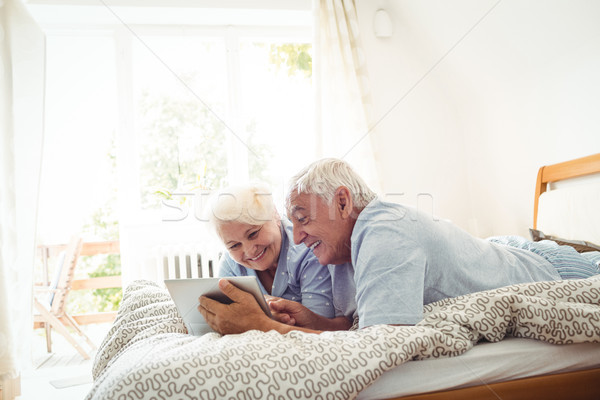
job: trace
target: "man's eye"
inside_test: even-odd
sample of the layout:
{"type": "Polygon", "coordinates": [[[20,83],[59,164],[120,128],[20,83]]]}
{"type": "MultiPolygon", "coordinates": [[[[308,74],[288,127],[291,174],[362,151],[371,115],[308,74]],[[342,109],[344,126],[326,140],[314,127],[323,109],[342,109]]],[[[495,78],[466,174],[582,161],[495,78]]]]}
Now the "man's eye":
{"type": "Polygon", "coordinates": [[[301,217],[297,218],[297,220],[300,224],[304,225],[308,222],[308,218],[306,217],[301,217]]]}

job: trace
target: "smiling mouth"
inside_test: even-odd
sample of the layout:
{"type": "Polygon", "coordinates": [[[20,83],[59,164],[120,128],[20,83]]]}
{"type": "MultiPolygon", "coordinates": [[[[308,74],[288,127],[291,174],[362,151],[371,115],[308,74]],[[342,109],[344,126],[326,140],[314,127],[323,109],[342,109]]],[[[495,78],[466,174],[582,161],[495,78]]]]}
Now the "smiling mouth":
{"type": "Polygon", "coordinates": [[[315,248],[320,245],[322,241],[320,240],[318,240],[311,245],[309,247],[310,250],[314,251],[315,248]]]}
{"type": "Polygon", "coordinates": [[[264,248],[261,253],[259,253],[256,257],[252,258],[248,258],[249,261],[256,261],[262,258],[266,251],[266,248],[264,248]]]}

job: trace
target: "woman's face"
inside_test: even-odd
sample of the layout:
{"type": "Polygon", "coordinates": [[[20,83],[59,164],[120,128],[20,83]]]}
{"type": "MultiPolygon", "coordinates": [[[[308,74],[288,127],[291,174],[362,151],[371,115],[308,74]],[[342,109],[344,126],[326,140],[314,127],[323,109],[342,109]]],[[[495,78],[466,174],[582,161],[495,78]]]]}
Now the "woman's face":
{"type": "Polygon", "coordinates": [[[236,262],[244,266],[259,271],[276,270],[282,241],[280,227],[280,221],[271,220],[262,225],[254,225],[232,221],[223,223],[218,227],[219,234],[229,253],[236,262]]]}

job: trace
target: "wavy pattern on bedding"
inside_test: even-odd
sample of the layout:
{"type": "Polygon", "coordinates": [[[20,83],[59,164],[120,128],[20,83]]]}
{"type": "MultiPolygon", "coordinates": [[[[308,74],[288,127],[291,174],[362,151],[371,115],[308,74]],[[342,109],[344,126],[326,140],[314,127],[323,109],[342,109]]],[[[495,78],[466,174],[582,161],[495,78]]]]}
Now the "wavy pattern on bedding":
{"type": "Polygon", "coordinates": [[[94,384],[86,399],[134,398],[138,399],[187,398],[217,399],[224,398],[353,398],[386,371],[410,360],[459,355],[473,347],[479,340],[498,341],[508,335],[535,339],[557,344],[584,342],[600,342],[600,279],[578,280],[524,284],[449,299],[425,306],[425,319],[413,327],[373,326],[358,331],[326,332],[319,335],[294,332],[284,335],[273,332],[250,331],[243,334],[222,336],[213,333],[198,337],[185,334],[185,328],[167,292],[151,282],[138,281],[128,286],[116,320],[97,353],[93,368],[94,384]]]}

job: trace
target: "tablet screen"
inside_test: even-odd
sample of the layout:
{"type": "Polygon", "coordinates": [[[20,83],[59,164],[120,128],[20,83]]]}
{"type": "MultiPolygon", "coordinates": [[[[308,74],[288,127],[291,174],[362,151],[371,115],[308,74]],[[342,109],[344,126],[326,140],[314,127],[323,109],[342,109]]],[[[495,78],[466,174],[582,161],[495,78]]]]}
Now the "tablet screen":
{"type": "Polygon", "coordinates": [[[190,334],[198,336],[213,331],[204,319],[202,315],[198,310],[199,303],[198,298],[203,295],[226,304],[232,303],[230,299],[222,293],[218,286],[219,279],[226,279],[240,289],[252,294],[265,313],[271,318],[271,314],[268,305],[260,288],[257,278],[253,276],[242,276],[240,277],[212,278],[180,279],[170,279],[164,281],[167,288],[190,334]]]}

